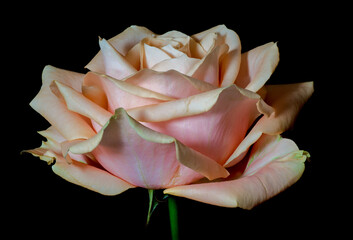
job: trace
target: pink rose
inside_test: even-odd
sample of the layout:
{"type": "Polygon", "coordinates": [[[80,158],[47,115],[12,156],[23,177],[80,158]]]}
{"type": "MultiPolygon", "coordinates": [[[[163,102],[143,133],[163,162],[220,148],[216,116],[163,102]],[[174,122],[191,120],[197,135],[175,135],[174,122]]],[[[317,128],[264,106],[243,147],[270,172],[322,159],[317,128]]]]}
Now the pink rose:
{"type": "Polygon", "coordinates": [[[160,36],[143,27],[132,26],[110,40],[100,39],[99,43],[101,50],[86,67],[91,71],[85,74],[77,73],[49,66],[44,67],[42,88],[30,105],[53,125],[39,133],[47,139],[41,147],[27,151],[51,164],[54,172],[68,181],[105,195],[116,195],[130,188],[165,189],[164,193],[188,198],[215,205],[249,209],[271,197],[293,184],[301,177],[308,152],[299,150],[294,142],[279,135],[291,126],[299,110],[313,92],[313,82],[283,85],[265,85],[278,63],[279,55],[276,43],[268,43],[241,54],[241,46],[238,34],[222,25],[191,36],[173,30],[160,36]]]}

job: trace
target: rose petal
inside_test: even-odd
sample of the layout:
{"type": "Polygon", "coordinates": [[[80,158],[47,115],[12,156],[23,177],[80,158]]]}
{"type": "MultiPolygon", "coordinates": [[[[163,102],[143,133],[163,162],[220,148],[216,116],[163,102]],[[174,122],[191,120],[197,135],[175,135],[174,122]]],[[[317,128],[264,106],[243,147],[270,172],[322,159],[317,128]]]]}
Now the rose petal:
{"type": "Polygon", "coordinates": [[[234,83],[239,86],[250,90],[256,92],[262,87],[264,86],[266,82],[270,77],[275,69],[279,61],[279,53],[278,48],[276,43],[271,42],[253,49],[241,55],[241,63],[239,73],[234,83]]]}
{"type": "Polygon", "coordinates": [[[267,93],[265,101],[273,107],[275,111],[269,116],[263,116],[250,131],[234,152],[229,158],[225,164],[226,168],[232,166],[239,162],[251,145],[257,141],[261,136],[264,133],[272,135],[277,135],[287,130],[293,123],[300,109],[313,93],[313,82],[306,82],[302,83],[281,85],[266,85],[267,93]]]}
{"type": "Polygon", "coordinates": [[[154,104],[163,102],[164,101],[173,100],[174,98],[169,97],[159,93],[137,86],[136,86],[124,81],[117,80],[108,76],[96,73],[90,72],[86,74],[83,85],[86,87],[93,86],[102,89],[105,93],[107,97],[108,101],[108,110],[111,112],[120,107],[128,109],[141,106],[154,104]]]}
{"type": "Polygon", "coordinates": [[[81,139],[87,139],[95,134],[89,124],[81,117],[77,114],[70,111],[66,108],[65,104],[58,99],[52,92],[49,85],[55,80],[63,83],[71,87],[77,91],[81,91],[81,87],[83,79],[83,75],[81,74],[68,71],[52,67],[53,66],[46,66],[43,71],[43,84],[40,91],[35,98],[31,101],[30,106],[39,113],[60,132],[60,134],[68,140],[81,139]]]}
{"type": "Polygon", "coordinates": [[[253,122],[260,114],[258,103],[262,101],[259,95],[250,91],[245,90],[233,85],[226,88],[220,88],[179,100],[167,102],[152,106],[147,106],[128,110],[129,114],[136,119],[144,122],[145,125],[157,131],[174,137],[190,147],[200,152],[213,159],[219,163],[223,164],[241,141],[244,137],[248,129],[253,122]]]}
{"type": "Polygon", "coordinates": [[[162,61],[167,59],[171,59],[171,57],[166,53],[162,50],[156,47],[147,45],[148,44],[144,43],[141,57],[142,57],[142,62],[141,60],[142,67],[140,68],[151,68],[158,63],[162,61]]]}
{"type": "MultiPolygon", "coordinates": [[[[131,26],[121,33],[114,37],[108,40],[108,41],[121,55],[125,56],[130,49],[138,43],[144,38],[153,36],[155,34],[152,32],[144,27],[135,26],[131,26]]],[[[92,71],[104,73],[105,69],[102,51],[99,51],[97,55],[86,65],[86,68],[92,71]]]]}
{"type": "Polygon", "coordinates": [[[100,39],[99,43],[103,57],[105,71],[100,73],[103,73],[113,77],[117,79],[122,79],[132,74],[136,73],[136,69],[114,48],[109,42],[104,39],[100,39]]]}
{"type": "Polygon", "coordinates": [[[205,82],[184,75],[179,72],[172,70],[164,72],[157,72],[153,70],[149,69],[144,69],[130,77],[125,80],[125,82],[165,95],[172,98],[185,98],[202,92],[211,90],[215,88],[214,86],[205,82]]]}
{"type": "Polygon", "coordinates": [[[63,157],[55,154],[52,155],[56,158],[56,163],[52,166],[52,170],[58,175],[66,180],[70,182],[86,188],[104,195],[116,195],[121,193],[131,188],[134,188],[135,186],[113,175],[108,172],[98,168],[80,162],[74,161],[70,164],[67,163],[63,157]]]}
{"type": "Polygon", "coordinates": [[[222,57],[228,50],[228,48],[226,44],[221,45],[216,47],[205,56],[199,63],[194,65],[189,71],[187,74],[188,75],[194,78],[205,81],[206,82],[218,87],[219,85],[219,61],[222,57]]]}
{"type": "Polygon", "coordinates": [[[56,81],[54,81],[65,101],[69,110],[80,114],[84,116],[89,118],[97,123],[101,126],[105,125],[105,124],[109,119],[111,117],[111,113],[102,108],[82,95],[82,94],[67,86],[63,84],[56,81]]]}
{"type": "Polygon", "coordinates": [[[241,63],[241,46],[239,37],[234,31],[229,29],[224,25],[220,25],[200,33],[193,35],[192,37],[200,42],[204,42],[206,38],[210,38],[214,33],[217,37],[215,40],[215,46],[225,44],[227,44],[229,48],[228,52],[225,54],[220,63],[221,75],[219,80],[219,84],[223,87],[233,84],[238,74],[241,63]]]}
{"type": "Polygon", "coordinates": [[[230,51],[237,49],[240,47],[240,41],[238,36],[234,31],[229,29],[224,25],[219,25],[217,26],[212,28],[194,35],[191,37],[199,42],[211,33],[215,33],[217,36],[217,41],[221,43],[226,43],[228,46],[230,51]]]}
{"type": "Polygon", "coordinates": [[[200,60],[195,58],[191,58],[184,54],[179,57],[164,60],[156,64],[151,68],[156,71],[162,71],[160,72],[171,70],[175,70],[183,74],[188,74],[195,66],[200,64],[200,60]]]}
{"type": "Polygon", "coordinates": [[[186,54],[176,49],[170,44],[167,45],[161,48],[164,52],[165,52],[170,56],[173,58],[179,57],[184,55],[186,54]]]}
{"type": "Polygon", "coordinates": [[[304,163],[306,159],[306,154],[302,151],[296,151],[297,147],[291,140],[285,139],[278,140],[277,136],[266,136],[263,138],[271,138],[270,140],[260,141],[254,145],[254,150],[250,153],[249,157],[252,162],[249,166],[244,175],[237,179],[224,181],[189,185],[176,187],[164,190],[164,193],[187,198],[214,205],[225,207],[240,207],[246,209],[250,209],[262,202],[272,197],[293,184],[300,178],[305,168],[304,163]],[[252,168],[252,164],[260,164],[256,168],[252,168]],[[277,143],[272,142],[277,141],[277,143]]]}
{"type": "Polygon", "coordinates": [[[93,151],[94,155],[104,168],[116,175],[135,185],[150,189],[163,188],[170,186],[189,183],[202,176],[200,174],[210,179],[228,176],[228,172],[213,160],[187,147],[172,137],[159,133],[145,127],[131,117],[121,108],[116,110],[115,114],[96,136],[71,147],[70,152],[79,154],[93,151]]]}
{"type": "Polygon", "coordinates": [[[107,97],[105,93],[102,89],[97,86],[84,86],[83,84],[82,89],[82,94],[87,98],[98,105],[104,109],[107,109],[108,107],[108,102],[107,97]]]}

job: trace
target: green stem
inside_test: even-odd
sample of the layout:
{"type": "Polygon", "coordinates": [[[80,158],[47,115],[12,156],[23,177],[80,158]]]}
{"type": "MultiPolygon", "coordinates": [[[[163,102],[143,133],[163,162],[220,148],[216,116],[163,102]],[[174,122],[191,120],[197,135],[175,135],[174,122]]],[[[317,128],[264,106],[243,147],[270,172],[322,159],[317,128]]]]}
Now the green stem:
{"type": "Polygon", "coordinates": [[[152,208],[153,200],[154,190],[150,189],[148,189],[149,199],[149,206],[148,213],[147,217],[146,226],[149,224],[150,218],[152,214],[152,208]]]}
{"type": "Polygon", "coordinates": [[[179,239],[178,232],[178,222],[177,207],[175,198],[171,196],[169,196],[168,199],[168,206],[169,210],[170,222],[171,230],[172,240],[177,240],[179,239]]]}

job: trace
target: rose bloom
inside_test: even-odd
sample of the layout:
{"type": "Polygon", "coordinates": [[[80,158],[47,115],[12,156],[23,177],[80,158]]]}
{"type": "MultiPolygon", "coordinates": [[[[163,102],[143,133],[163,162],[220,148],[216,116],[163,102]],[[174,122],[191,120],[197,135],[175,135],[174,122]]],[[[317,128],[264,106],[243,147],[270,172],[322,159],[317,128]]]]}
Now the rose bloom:
{"type": "Polygon", "coordinates": [[[299,110],[313,92],[313,82],[282,85],[265,85],[280,60],[277,44],[270,42],[242,54],[240,40],[237,33],[221,25],[189,37],[177,30],[158,35],[143,27],[132,26],[109,40],[99,39],[100,52],[87,64],[88,73],[82,74],[48,66],[44,68],[42,78],[43,82],[40,91],[30,105],[52,125],[39,133],[47,139],[40,147],[27,151],[52,165],[53,172],[68,181],[105,195],[117,195],[130,188],[165,189],[164,193],[187,198],[214,205],[250,209],[277,194],[294,183],[301,177],[308,153],[299,149],[292,140],[283,138],[279,135],[291,126],[299,110]]]}

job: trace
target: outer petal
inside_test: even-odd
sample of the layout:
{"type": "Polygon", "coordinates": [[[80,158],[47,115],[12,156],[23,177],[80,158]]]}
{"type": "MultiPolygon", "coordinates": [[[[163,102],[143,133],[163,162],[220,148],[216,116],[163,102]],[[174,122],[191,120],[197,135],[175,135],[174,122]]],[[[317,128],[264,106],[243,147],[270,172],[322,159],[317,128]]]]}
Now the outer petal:
{"type": "Polygon", "coordinates": [[[180,186],[165,190],[164,193],[188,198],[210,204],[225,207],[240,207],[246,209],[250,209],[262,202],[274,196],[296,182],[301,176],[305,168],[304,163],[306,159],[306,154],[302,151],[292,150],[297,148],[293,141],[286,139],[278,140],[277,136],[266,136],[263,138],[271,138],[259,141],[254,147],[247,160],[249,164],[243,175],[239,178],[225,181],[180,186]]]}
{"type": "Polygon", "coordinates": [[[258,140],[264,132],[265,134],[276,135],[281,133],[288,129],[293,123],[300,109],[313,93],[313,82],[304,82],[304,83],[281,85],[266,85],[267,93],[266,102],[270,104],[275,110],[271,115],[262,117],[251,130],[229,158],[225,164],[226,168],[232,166],[239,162],[246,153],[250,146],[258,140]]]}
{"type": "Polygon", "coordinates": [[[278,48],[276,43],[270,42],[249,51],[241,55],[241,63],[239,73],[234,83],[243,88],[256,92],[262,87],[263,87],[274,71],[279,61],[279,53],[278,48]]]}
{"type": "Polygon", "coordinates": [[[136,187],[121,179],[114,176],[108,172],[98,168],[80,162],[74,161],[70,164],[67,163],[63,157],[55,154],[52,155],[56,158],[56,163],[52,166],[52,170],[58,175],[66,180],[70,182],[86,188],[104,195],[116,195],[121,193],[125,191],[130,188],[136,187]]]}
{"type": "Polygon", "coordinates": [[[128,110],[129,114],[139,121],[143,121],[145,125],[157,131],[174,137],[190,147],[223,164],[238,145],[244,137],[248,129],[253,122],[263,109],[261,102],[263,102],[258,94],[242,89],[233,85],[226,88],[220,88],[193,96],[152,106],[147,106],[128,110]]]}
{"type": "MultiPolygon", "coordinates": [[[[131,48],[141,41],[143,38],[150,37],[154,35],[155,34],[146,28],[137,26],[132,26],[128,28],[125,31],[114,37],[108,40],[111,45],[122,55],[125,56],[131,48]]],[[[105,69],[103,55],[101,51],[90,61],[90,63],[85,67],[92,71],[103,73],[104,73],[105,69]]]]}
{"type": "Polygon", "coordinates": [[[151,189],[166,187],[189,183],[198,179],[203,175],[210,179],[229,176],[227,171],[213,160],[185,146],[174,138],[154,131],[145,127],[130,117],[122,108],[116,110],[115,114],[96,136],[71,147],[69,151],[80,154],[92,151],[97,160],[101,163],[103,167],[115,175],[135,185],[151,189]]]}
{"type": "Polygon", "coordinates": [[[93,136],[95,133],[85,120],[77,114],[72,112],[67,109],[64,103],[53,94],[50,88],[51,82],[55,80],[61,82],[70,86],[80,92],[83,79],[83,74],[81,74],[55,68],[51,66],[46,66],[43,71],[43,84],[40,91],[35,98],[31,101],[30,105],[57,129],[67,140],[71,140],[81,138],[86,139],[93,136]]]}

